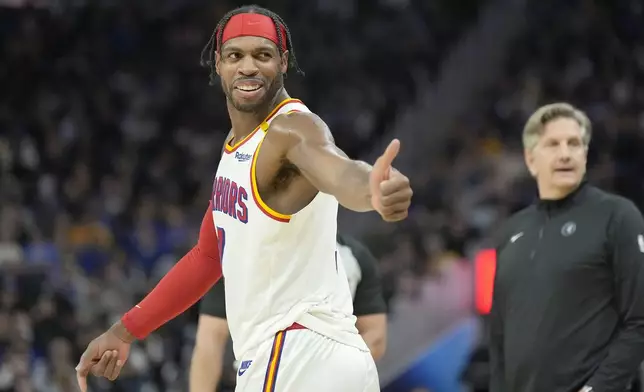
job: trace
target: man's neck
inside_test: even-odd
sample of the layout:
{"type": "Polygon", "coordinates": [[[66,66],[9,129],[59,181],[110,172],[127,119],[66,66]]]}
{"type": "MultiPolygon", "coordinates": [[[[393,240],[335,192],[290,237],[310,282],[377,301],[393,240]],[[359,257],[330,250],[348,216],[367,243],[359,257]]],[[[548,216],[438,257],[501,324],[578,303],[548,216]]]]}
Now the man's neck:
{"type": "Polygon", "coordinates": [[[248,135],[263,122],[266,118],[277,105],[289,97],[289,96],[285,89],[281,89],[269,103],[265,107],[254,112],[241,112],[236,109],[227,101],[227,105],[228,110],[235,142],[241,140],[248,135]]]}
{"type": "Polygon", "coordinates": [[[559,200],[564,199],[571,194],[575,192],[576,189],[578,189],[579,185],[572,187],[561,188],[551,187],[550,188],[544,187],[543,188],[539,187],[539,198],[542,200],[559,200]]]}

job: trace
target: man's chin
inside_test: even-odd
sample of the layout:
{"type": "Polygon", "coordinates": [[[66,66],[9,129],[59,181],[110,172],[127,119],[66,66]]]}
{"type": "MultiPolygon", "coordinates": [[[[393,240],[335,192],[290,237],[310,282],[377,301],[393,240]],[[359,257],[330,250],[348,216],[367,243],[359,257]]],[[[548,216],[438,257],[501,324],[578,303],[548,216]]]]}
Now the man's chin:
{"type": "Polygon", "coordinates": [[[266,104],[266,91],[264,86],[257,91],[251,92],[245,92],[238,90],[233,90],[229,97],[232,101],[233,105],[237,110],[245,112],[252,112],[262,107],[266,104]]]}
{"type": "Polygon", "coordinates": [[[251,101],[241,100],[233,98],[231,101],[235,109],[241,112],[255,112],[263,108],[266,104],[266,100],[262,98],[262,99],[255,101],[251,101]]]}
{"type": "Polygon", "coordinates": [[[556,176],[553,180],[553,185],[557,188],[564,190],[570,190],[574,189],[579,186],[581,182],[581,178],[576,175],[567,175],[563,176],[556,176]]]}
{"type": "Polygon", "coordinates": [[[581,182],[582,176],[578,172],[574,171],[570,171],[566,172],[555,172],[552,176],[553,181],[564,184],[577,183],[581,182]]]}

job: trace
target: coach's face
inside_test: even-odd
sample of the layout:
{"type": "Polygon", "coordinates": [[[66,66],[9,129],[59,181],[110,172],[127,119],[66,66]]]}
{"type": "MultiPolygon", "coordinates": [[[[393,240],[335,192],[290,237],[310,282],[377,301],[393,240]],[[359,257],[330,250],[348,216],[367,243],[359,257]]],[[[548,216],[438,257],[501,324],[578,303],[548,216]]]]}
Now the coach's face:
{"type": "Polygon", "coordinates": [[[584,131],[577,121],[571,118],[557,118],[547,123],[535,146],[530,150],[525,151],[526,163],[532,175],[537,180],[540,196],[547,199],[555,199],[564,197],[578,187],[585,175],[588,149],[584,142],[584,131]]]}
{"type": "Polygon", "coordinates": [[[283,75],[287,72],[288,62],[288,51],[280,54],[276,45],[271,41],[261,37],[246,36],[231,39],[227,41],[216,55],[216,71],[221,78],[222,88],[228,100],[235,109],[244,112],[255,112],[269,105],[273,99],[283,86],[283,75]]]}

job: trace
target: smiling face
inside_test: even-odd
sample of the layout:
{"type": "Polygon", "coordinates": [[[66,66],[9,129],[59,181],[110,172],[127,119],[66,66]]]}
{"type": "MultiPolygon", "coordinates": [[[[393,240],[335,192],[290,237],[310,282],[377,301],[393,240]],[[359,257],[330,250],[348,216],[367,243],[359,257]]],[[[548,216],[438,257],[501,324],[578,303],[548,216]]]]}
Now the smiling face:
{"type": "Polygon", "coordinates": [[[220,51],[216,55],[216,70],[221,79],[222,88],[230,104],[237,110],[243,112],[255,112],[269,106],[284,84],[283,75],[287,72],[288,62],[288,52],[280,53],[276,45],[271,41],[265,38],[250,36],[232,38],[224,43],[220,51]]]}
{"type": "Polygon", "coordinates": [[[584,140],[584,133],[586,132],[575,118],[560,117],[552,120],[543,125],[543,129],[534,146],[525,150],[526,163],[531,173],[537,182],[541,199],[558,199],[563,198],[579,186],[586,172],[587,155],[588,147],[584,140]]]}

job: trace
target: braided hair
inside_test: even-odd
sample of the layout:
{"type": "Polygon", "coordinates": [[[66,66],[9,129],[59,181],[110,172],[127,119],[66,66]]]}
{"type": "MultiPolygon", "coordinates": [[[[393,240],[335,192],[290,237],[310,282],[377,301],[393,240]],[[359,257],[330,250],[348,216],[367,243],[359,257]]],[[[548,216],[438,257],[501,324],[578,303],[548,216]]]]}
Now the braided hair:
{"type": "Polygon", "coordinates": [[[226,25],[233,16],[244,13],[257,13],[271,18],[277,29],[278,49],[280,54],[283,54],[285,48],[289,51],[288,62],[288,67],[295,69],[298,74],[304,75],[304,72],[299,68],[292,44],[291,34],[288,27],[279,15],[267,9],[254,5],[250,5],[237,8],[225,14],[215,27],[208,42],[201,52],[201,66],[209,68],[209,85],[216,85],[216,73],[215,56],[217,49],[221,47],[222,43],[223,31],[226,25]],[[282,42],[283,36],[280,30],[280,26],[286,33],[286,43],[282,42]]]}

